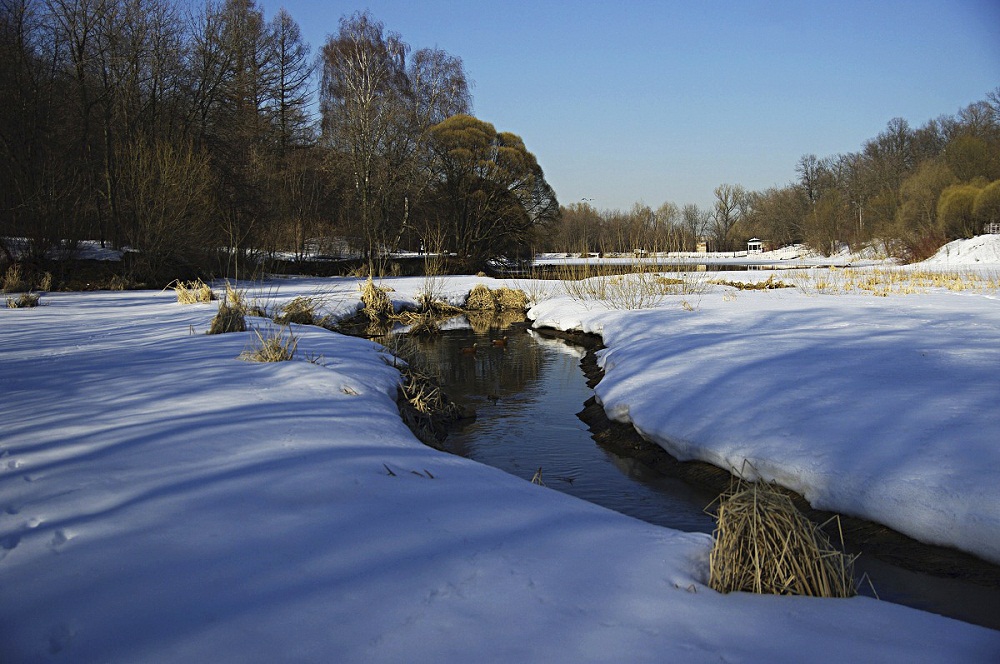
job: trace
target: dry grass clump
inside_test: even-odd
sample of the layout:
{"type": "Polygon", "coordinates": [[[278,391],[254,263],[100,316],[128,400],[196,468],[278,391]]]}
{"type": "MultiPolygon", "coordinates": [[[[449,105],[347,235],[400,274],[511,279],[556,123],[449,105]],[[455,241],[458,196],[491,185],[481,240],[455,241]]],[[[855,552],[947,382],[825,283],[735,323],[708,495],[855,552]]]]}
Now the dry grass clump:
{"type": "Polygon", "coordinates": [[[293,359],[297,348],[297,340],[288,328],[282,328],[276,332],[272,331],[265,336],[258,329],[254,330],[255,338],[253,347],[241,353],[240,359],[257,362],[272,362],[289,361],[293,359]]]}
{"type": "Polygon", "coordinates": [[[786,594],[825,597],[850,597],[856,594],[853,567],[854,559],[834,548],[825,534],[796,509],[790,498],[772,485],[762,482],[747,482],[740,480],[729,492],[720,497],[717,526],[713,535],[714,543],[710,556],[710,587],[724,593],[739,591],[767,594],[786,594]]]}
{"type": "Polygon", "coordinates": [[[492,293],[488,287],[482,284],[476,284],[470,291],[467,297],[465,305],[465,309],[475,311],[492,311],[496,309],[496,304],[492,293]]]}
{"type": "Polygon", "coordinates": [[[713,284],[733,287],[739,290],[766,290],[788,288],[793,288],[794,285],[773,279],[775,275],[771,274],[766,281],[749,283],[722,279],[717,279],[712,281],[713,284]]]}
{"type": "Polygon", "coordinates": [[[27,308],[36,307],[39,305],[40,295],[36,293],[28,292],[20,294],[17,298],[10,297],[6,298],[6,303],[8,308],[27,308]]]}
{"type": "Polygon", "coordinates": [[[172,286],[167,286],[173,288],[177,296],[178,303],[185,304],[205,303],[216,299],[213,291],[209,286],[199,279],[199,280],[184,282],[178,280],[174,282],[172,286]]]}
{"type": "Polygon", "coordinates": [[[304,325],[312,325],[316,324],[317,316],[316,312],[318,304],[315,298],[309,297],[298,296],[283,306],[280,314],[274,318],[274,322],[284,325],[292,323],[304,325]]]}
{"type": "Polygon", "coordinates": [[[505,287],[500,287],[494,291],[494,297],[497,303],[497,308],[501,311],[526,311],[528,308],[528,297],[524,291],[505,287]]]}
{"type": "Polygon", "coordinates": [[[370,276],[361,288],[361,299],[364,305],[363,311],[371,321],[387,319],[393,315],[394,309],[390,299],[387,294],[387,289],[375,286],[370,276]]]}
{"type": "Polygon", "coordinates": [[[524,312],[528,307],[528,298],[524,291],[505,287],[501,287],[495,290],[491,290],[483,284],[477,284],[468,294],[465,305],[465,309],[471,311],[515,311],[524,312]]]}
{"type": "Polygon", "coordinates": [[[8,267],[0,281],[0,290],[6,293],[12,293],[30,290],[30,286],[24,278],[20,263],[13,263],[8,267]]]}
{"type": "Polygon", "coordinates": [[[246,330],[245,313],[245,309],[240,301],[233,302],[228,296],[220,301],[218,311],[212,320],[207,334],[219,334],[235,332],[243,332],[246,330]]]}

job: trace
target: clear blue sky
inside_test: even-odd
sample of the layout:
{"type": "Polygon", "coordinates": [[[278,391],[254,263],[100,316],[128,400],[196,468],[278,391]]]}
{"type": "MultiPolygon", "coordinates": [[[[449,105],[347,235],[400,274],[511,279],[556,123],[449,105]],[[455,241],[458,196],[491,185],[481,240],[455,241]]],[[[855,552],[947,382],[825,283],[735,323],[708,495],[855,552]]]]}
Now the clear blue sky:
{"type": "Polygon", "coordinates": [[[795,164],[803,154],[828,155],[856,151],[897,116],[916,127],[942,114],[952,115],[1000,85],[1000,0],[869,0],[845,2],[777,1],[621,0],[617,2],[530,0],[371,0],[354,4],[327,0],[259,0],[269,17],[282,5],[295,18],[315,53],[338,26],[340,16],[367,9],[413,48],[438,47],[461,58],[473,83],[474,114],[501,129],[523,136],[564,206],[588,197],[598,208],[627,208],[636,202],[711,205],[714,187],[727,182],[755,190],[793,182],[795,164]]]}

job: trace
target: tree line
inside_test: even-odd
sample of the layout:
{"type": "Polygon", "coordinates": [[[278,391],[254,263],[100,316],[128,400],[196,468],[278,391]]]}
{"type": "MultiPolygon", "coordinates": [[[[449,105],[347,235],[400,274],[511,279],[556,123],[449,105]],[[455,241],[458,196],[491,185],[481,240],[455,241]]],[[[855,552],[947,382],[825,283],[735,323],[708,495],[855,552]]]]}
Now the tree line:
{"type": "Polygon", "coordinates": [[[969,105],[953,116],[944,115],[914,129],[905,119],[893,118],[879,135],[863,143],[860,151],[821,158],[807,153],[796,163],[797,182],[753,192],[738,184],[723,184],[714,189],[714,203],[706,209],[691,205],[680,207],[668,201],[655,210],[638,203],[627,211],[596,209],[586,200],[563,207],[561,219],[545,237],[541,247],[550,251],[694,251],[700,240],[709,250],[730,251],[746,248],[746,240],[756,236],[775,246],[802,243],[827,254],[846,244],[856,248],[877,240],[889,254],[913,261],[927,257],[947,241],[987,232],[1000,232],[1000,87],[983,100],[969,105]]]}
{"type": "Polygon", "coordinates": [[[478,266],[491,256],[517,253],[536,243],[535,234],[558,215],[558,203],[537,162],[519,137],[472,116],[469,83],[460,58],[439,49],[413,49],[367,12],[345,16],[314,57],[293,17],[282,8],[269,21],[254,0],[212,0],[198,5],[176,0],[0,0],[0,223],[0,251],[6,260],[40,258],[59,246],[69,253],[83,239],[127,250],[129,277],[155,281],[189,269],[230,275],[282,250],[304,255],[346,249],[374,266],[390,251],[419,248],[455,251],[468,266],[478,266]]]}

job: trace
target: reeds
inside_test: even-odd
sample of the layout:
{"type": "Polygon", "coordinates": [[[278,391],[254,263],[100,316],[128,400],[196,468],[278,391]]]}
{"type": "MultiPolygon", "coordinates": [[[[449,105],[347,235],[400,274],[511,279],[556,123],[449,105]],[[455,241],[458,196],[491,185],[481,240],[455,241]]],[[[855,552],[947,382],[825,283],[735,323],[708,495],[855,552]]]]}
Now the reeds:
{"type": "Polygon", "coordinates": [[[465,304],[465,309],[469,311],[482,311],[497,312],[514,311],[523,313],[528,307],[528,297],[522,290],[503,287],[493,290],[482,284],[477,284],[468,294],[465,304]]]}
{"type": "Polygon", "coordinates": [[[185,304],[206,303],[216,299],[215,294],[209,286],[199,279],[199,280],[185,282],[177,280],[172,283],[168,288],[173,288],[176,294],[178,303],[185,304]]]}
{"type": "Polygon", "coordinates": [[[710,556],[710,587],[724,593],[739,591],[767,594],[785,594],[824,597],[850,597],[856,594],[853,565],[855,559],[834,548],[825,534],[796,509],[790,497],[769,483],[740,481],[719,499],[717,527],[713,535],[714,544],[710,556]]]}
{"type": "Polygon", "coordinates": [[[32,292],[21,293],[17,298],[11,297],[6,298],[6,303],[8,308],[30,308],[39,306],[40,295],[32,292]]]}
{"type": "Polygon", "coordinates": [[[304,325],[312,325],[316,324],[318,303],[316,299],[311,297],[298,296],[284,305],[281,310],[280,314],[273,319],[277,324],[286,325],[292,323],[304,325]]]}
{"type": "Polygon", "coordinates": [[[364,285],[360,286],[361,294],[361,299],[364,306],[363,311],[370,321],[385,320],[393,315],[394,309],[390,299],[387,294],[387,289],[382,288],[374,285],[370,275],[364,285]]]}
{"type": "Polygon", "coordinates": [[[226,295],[220,302],[219,308],[212,320],[207,334],[219,334],[237,332],[243,332],[247,329],[245,319],[246,313],[245,304],[241,296],[234,291],[232,297],[228,287],[226,295]]]}
{"type": "Polygon", "coordinates": [[[936,290],[959,292],[995,293],[1000,287],[1000,276],[979,271],[950,271],[918,270],[903,268],[852,268],[842,269],[830,268],[815,270],[793,270],[790,275],[796,287],[806,294],[853,294],[886,297],[893,295],[908,295],[923,294],[936,290]]]}
{"type": "Polygon", "coordinates": [[[29,290],[30,286],[24,278],[20,263],[13,263],[7,269],[0,280],[0,290],[6,293],[12,293],[29,290]]]}
{"type": "Polygon", "coordinates": [[[272,331],[265,335],[261,333],[259,329],[254,329],[255,339],[253,347],[242,352],[239,359],[257,362],[272,362],[289,361],[293,359],[297,348],[297,340],[289,328],[283,328],[277,331],[272,331]]]}

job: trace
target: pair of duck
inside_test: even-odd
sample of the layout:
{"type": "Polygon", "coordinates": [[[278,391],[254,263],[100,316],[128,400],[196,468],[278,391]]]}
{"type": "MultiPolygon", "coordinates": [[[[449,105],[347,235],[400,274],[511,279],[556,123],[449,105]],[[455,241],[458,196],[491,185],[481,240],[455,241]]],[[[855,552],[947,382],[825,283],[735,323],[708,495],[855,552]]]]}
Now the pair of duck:
{"type": "MultiPolygon", "coordinates": [[[[507,346],[508,338],[509,337],[505,336],[500,339],[495,339],[491,340],[491,345],[495,347],[504,348],[507,346]]],[[[478,343],[474,343],[471,347],[464,347],[460,349],[462,354],[471,355],[475,354],[478,349],[478,343]]]]}

